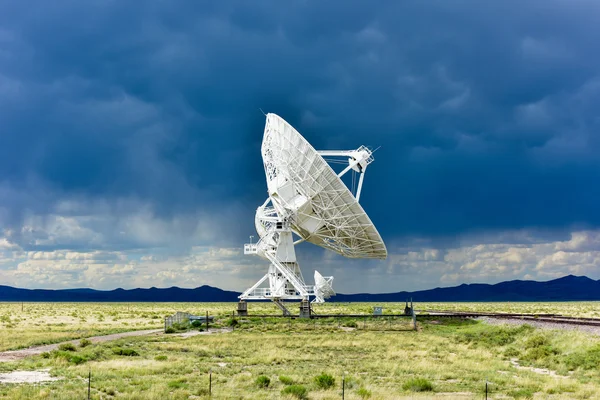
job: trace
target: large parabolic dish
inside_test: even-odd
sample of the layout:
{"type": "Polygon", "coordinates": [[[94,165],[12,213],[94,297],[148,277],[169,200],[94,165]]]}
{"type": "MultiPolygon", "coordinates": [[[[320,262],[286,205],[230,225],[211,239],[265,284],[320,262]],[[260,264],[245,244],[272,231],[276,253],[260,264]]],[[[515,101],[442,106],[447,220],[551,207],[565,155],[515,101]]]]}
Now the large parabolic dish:
{"type": "Polygon", "coordinates": [[[268,114],[262,146],[262,153],[270,196],[276,210],[285,209],[297,216],[289,221],[293,231],[304,240],[336,252],[350,258],[374,258],[385,259],[387,255],[386,247],[376,228],[355,197],[341,179],[318,152],[287,122],[275,114],[268,114]]]}
{"type": "Polygon", "coordinates": [[[301,311],[308,309],[309,296],[314,296],[313,302],[322,302],[335,294],[332,285],[333,277],[325,277],[315,271],[315,285],[306,285],[297,261],[294,246],[300,242],[307,241],[350,258],[369,258],[386,259],[387,252],[384,242],[359,202],[366,168],[374,159],[371,150],[364,146],[354,150],[339,150],[317,151],[287,122],[275,114],[267,114],[265,129],[261,151],[265,169],[269,198],[256,210],[255,225],[260,238],[257,242],[244,245],[244,254],[255,254],[267,259],[271,262],[267,273],[253,286],[240,295],[240,300],[273,300],[287,315],[289,311],[282,305],[281,300],[302,299],[301,311]],[[333,161],[346,165],[342,172],[336,173],[323,157],[339,158],[333,161]],[[341,179],[351,170],[353,178],[359,177],[357,182],[353,179],[352,192],[341,179]],[[293,234],[300,238],[295,241],[293,234]],[[355,181],[357,185],[353,195],[355,181]]]}

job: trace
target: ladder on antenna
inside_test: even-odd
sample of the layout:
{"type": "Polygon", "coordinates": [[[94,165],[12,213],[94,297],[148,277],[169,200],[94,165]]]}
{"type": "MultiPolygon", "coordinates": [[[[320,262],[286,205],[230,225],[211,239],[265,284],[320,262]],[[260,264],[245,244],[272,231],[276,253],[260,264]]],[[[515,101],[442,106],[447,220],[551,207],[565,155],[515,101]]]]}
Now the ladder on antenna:
{"type": "Polygon", "coordinates": [[[264,253],[269,260],[283,275],[294,287],[303,297],[308,297],[310,293],[309,293],[307,289],[307,285],[287,267],[277,259],[275,252],[268,251],[264,253]]]}
{"type": "Polygon", "coordinates": [[[300,318],[311,318],[312,309],[311,308],[311,303],[306,299],[305,299],[301,301],[300,306],[300,318]]]}

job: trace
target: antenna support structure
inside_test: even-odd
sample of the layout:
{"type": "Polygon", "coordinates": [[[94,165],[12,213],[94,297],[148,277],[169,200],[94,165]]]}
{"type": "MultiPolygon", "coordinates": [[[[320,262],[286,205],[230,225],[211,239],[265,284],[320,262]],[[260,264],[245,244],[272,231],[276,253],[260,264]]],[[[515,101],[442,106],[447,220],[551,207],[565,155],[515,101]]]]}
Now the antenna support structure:
{"type": "Polygon", "coordinates": [[[322,303],[335,294],[332,276],[322,276],[318,271],[314,270],[314,284],[306,284],[297,260],[295,245],[307,241],[350,258],[387,258],[387,250],[379,234],[358,202],[361,195],[366,168],[374,161],[373,152],[363,145],[355,150],[339,150],[317,151],[290,125],[279,116],[268,113],[261,150],[267,180],[268,198],[255,212],[255,225],[259,239],[244,245],[244,255],[257,255],[271,262],[265,275],[239,296],[240,303],[250,300],[271,300],[281,309],[284,315],[291,315],[283,301],[300,300],[300,317],[310,317],[311,310],[310,303],[322,303]],[[352,191],[342,182],[342,177],[351,172],[359,175],[356,187],[353,180],[352,191]],[[335,173],[324,157],[346,165],[340,173],[335,173]]]}

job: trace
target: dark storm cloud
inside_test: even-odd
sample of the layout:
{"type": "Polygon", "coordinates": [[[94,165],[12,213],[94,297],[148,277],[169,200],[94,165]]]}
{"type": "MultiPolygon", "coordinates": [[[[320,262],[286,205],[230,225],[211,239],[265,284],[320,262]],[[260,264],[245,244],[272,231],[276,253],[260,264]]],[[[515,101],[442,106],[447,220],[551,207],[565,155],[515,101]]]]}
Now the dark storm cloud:
{"type": "Polygon", "coordinates": [[[15,224],[25,212],[48,213],[64,199],[135,199],[165,218],[199,209],[215,213],[232,204],[241,204],[247,218],[232,243],[252,229],[252,210],[264,199],[265,187],[259,151],[264,119],[258,108],[283,116],[319,148],[351,148],[363,144],[381,147],[366,177],[363,204],[385,236],[450,236],[467,232],[533,227],[540,229],[599,225],[600,175],[597,105],[600,98],[599,58],[595,42],[600,30],[595,20],[599,6],[594,2],[541,1],[537,2],[380,2],[376,4],[345,2],[251,2],[226,3],[185,2],[57,1],[32,3],[1,2],[0,27],[0,207],[5,224],[15,224]]]}

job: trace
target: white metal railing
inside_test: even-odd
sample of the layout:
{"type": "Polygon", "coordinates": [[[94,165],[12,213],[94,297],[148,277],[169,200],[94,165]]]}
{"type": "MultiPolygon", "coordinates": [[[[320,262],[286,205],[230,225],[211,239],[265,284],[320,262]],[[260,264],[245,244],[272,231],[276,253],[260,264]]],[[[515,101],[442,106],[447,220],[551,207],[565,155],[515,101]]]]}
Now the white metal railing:
{"type": "Polygon", "coordinates": [[[257,254],[258,250],[258,245],[255,243],[250,243],[248,244],[244,244],[244,253],[245,255],[252,254],[257,254]]]}

